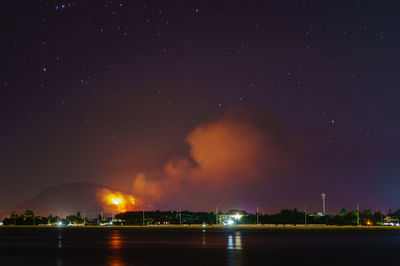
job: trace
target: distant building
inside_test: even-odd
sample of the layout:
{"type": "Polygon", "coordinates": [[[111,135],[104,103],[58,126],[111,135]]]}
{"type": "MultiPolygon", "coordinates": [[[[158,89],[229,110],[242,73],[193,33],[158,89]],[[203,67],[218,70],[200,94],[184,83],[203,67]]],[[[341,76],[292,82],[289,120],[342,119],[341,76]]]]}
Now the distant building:
{"type": "Polygon", "coordinates": [[[219,223],[225,225],[231,225],[240,223],[242,217],[246,216],[248,214],[244,211],[234,210],[230,210],[232,211],[229,211],[225,214],[223,214],[219,215],[219,223]]]}
{"type": "Polygon", "coordinates": [[[125,220],[119,219],[113,219],[112,222],[113,225],[123,225],[127,222],[125,220]]]}
{"type": "Polygon", "coordinates": [[[313,217],[322,217],[325,215],[321,212],[316,212],[308,214],[308,216],[313,217]]]}
{"type": "Polygon", "coordinates": [[[389,216],[386,216],[383,221],[383,225],[390,226],[400,226],[400,223],[398,218],[389,216]]]}

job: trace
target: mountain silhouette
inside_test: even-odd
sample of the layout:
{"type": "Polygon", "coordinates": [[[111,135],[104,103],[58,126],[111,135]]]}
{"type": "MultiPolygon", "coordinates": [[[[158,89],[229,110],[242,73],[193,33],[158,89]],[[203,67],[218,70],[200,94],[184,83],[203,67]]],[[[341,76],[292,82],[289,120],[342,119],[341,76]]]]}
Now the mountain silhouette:
{"type": "MultiPolygon", "coordinates": [[[[111,188],[101,185],[92,183],[80,182],[78,183],[67,183],[46,188],[30,199],[18,205],[16,209],[17,213],[21,213],[27,209],[34,210],[37,215],[47,216],[50,215],[57,215],[64,217],[68,215],[75,214],[79,211],[82,215],[84,214],[89,218],[97,217],[104,209],[103,204],[98,195],[98,191],[104,189],[109,189],[111,188]]],[[[112,214],[104,213],[104,215],[110,215],[112,214]]]]}

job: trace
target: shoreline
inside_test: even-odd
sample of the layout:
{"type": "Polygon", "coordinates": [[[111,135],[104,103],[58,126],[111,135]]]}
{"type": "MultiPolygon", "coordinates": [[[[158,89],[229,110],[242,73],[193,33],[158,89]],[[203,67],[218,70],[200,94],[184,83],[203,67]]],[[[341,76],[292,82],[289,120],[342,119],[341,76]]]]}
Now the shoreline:
{"type": "Polygon", "coordinates": [[[189,225],[150,225],[144,226],[140,225],[106,226],[99,226],[95,225],[85,226],[55,226],[39,225],[35,226],[23,225],[10,225],[6,226],[0,226],[0,230],[15,229],[54,229],[77,230],[91,230],[95,229],[106,230],[127,230],[150,231],[167,231],[171,230],[184,231],[198,231],[202,230],[213,231],[271,231],[269,232],[279,231],[296,232],[335,231],[339,232],[344,231],[400,231],[400,227],[396,226],[306,226],[302,225],[298,226],[261,226],[253,225],[245,226],[247,225],[233,226],[215,226],[189,225]]]}

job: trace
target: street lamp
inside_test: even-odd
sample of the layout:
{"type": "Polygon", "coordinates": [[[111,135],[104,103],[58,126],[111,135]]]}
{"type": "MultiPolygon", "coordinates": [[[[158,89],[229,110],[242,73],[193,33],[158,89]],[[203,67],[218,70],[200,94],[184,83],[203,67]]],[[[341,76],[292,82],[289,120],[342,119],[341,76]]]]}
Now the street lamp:
{"type": "Polygon", "coordinates": [[[360,224],[359,209],[359,201],[357,201],[357,206],[356,204],[357,212],[357,226],[361,225],[360,224]]]}
{"type": "Polygon", "coordinates": [[[325,217],[326,212],[325,207],[325,203],[326,193],[322,193],[321,196],[322,196],[323,206],[323,214],[325,217]]]}
{"type": "Polygon", "coordinates": [[[259,222],[259,205],[258,203],[256,210],[256,223],[258,226],[259,222]]]}
{"type": "Polygon", "coordinates": [[[305,220],[304,224],[307,225],[307,203],[308,205],[307,201],[304,206],[304,220],[305,218],[304,222],[305,220]]]}

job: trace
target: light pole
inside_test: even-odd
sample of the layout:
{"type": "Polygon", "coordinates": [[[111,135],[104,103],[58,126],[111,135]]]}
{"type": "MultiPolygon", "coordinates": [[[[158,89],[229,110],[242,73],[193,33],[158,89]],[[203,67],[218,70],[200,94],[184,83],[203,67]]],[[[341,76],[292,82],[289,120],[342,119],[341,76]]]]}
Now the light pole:
{"type": "Polygon", "coordinates": [[[218,223],[218,206],[216,206],[216,226],[218,223]]]}
{"type": "Polygon", "coordinates": [[[357,201],[357,206],[356,204],[357,212],[357,226],[361,225],[360,224],[359,209],[359,201],[357,201]]]}
{"type": "Polygon", "coordinates": [[[179,225],[183,224],[182,223],[182,209],[184,206],[184,204],[182,203],[180,204],[179,213],[179,225]]]}
{"type": "Polygon", "coordinates": [[[256,223],[258,226],[259,222],[259,205],[257,205],[256,212],[256,223]]]}
{"type": "Polygon", "coordinates": [[[308,205],[307,201],[304,206],[304,220],[305,218],[304,223],[306,226],[307,224],[307,203],[308,205]]]}
{"type": "Polygon", "coordinates": [[[326,213],[325,204],[326,193],[322,193],[321,196],[322,196],[323,206],[323,215],[325,216],[326,213]]]}
{"type": "Polygon", "coordinates": [[[181,207],[179,210],[179,224],[180,226],[182,221],[181,218],[181,207]]]}
{"type": "Polygon", "coordinates": [[[143,208],[142,214],[142,218],[143,226],[145,225],[145,213],[143,208]]]}

